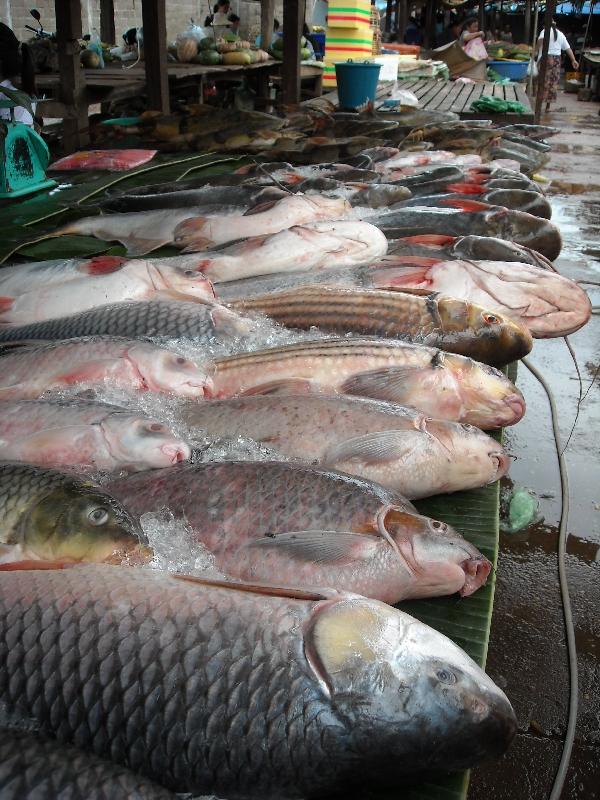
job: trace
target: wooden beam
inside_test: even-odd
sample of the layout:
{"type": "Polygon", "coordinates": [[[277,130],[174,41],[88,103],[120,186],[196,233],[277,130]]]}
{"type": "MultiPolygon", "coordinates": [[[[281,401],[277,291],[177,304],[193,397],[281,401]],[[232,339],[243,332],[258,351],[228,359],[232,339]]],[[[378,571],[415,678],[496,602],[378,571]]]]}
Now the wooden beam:
{"type": "Polygon", "coordinates": [[[166,113],[170,112],[169,91],[167,63],[166,6],[166,0],[142,0],[143,41],[146,79],[146,89],[149,109],[166,113]]]}
{"type": "Polygon", "coordinates": [[[544,33],[541,58],[539,61],[539,73],[538,78],[534,118],[537,125],[541,117],[544,92],[545,81],[548,69],[548,52],[550,40],[550,35],[552,31],[551,25],[555,10],[556,0],[546,0],[546,5],[544,23],[544,33]]]}
{"type": "Polygon", "coordinates": [[[286,0],[284,12],[283,29],[283,53],[282,82],[283,102],[287,105],[297,105],[300,101],[300,90],[301,86],[300,75],[300,53],[301,47],[300,43],[304,20],[305,0],[286,0]]]}
{"type": "Polygon", "coordinates": [[[275,4],[274,0],[261,0],[261,48],[265,51],[269,49],[273,35],[273,30],[274,12],[275,4]]]}
{"type": "Polygon", "coordinates": [[[525,4],[524,31],[524,42],[529,45],[531,38],[531,0],[526,0],[525,4]]]}
{"type": "Polygon", "coordinates": [[[390,32],[391,28],[392,8],[395,0],[387,0],[386,6],[385,19],[384,29],[386,33],[390,32]]]}
{"type": "Polygon", "coordinates": [[[62,126],[63,134],[62,142],[64,153],[71,153],[86,146],[89,142],[88,104],[85,94],[85,75],[81,67],[79,40],[82,36],[81,6],[79,0],[56,0],[55,6],[56,20],[56,34],[60,80],[59,97],[65,108],[62,126]]]}
{"type": "Polygon", "coordinates": [[[408,4],[407,0],[399,0],[396,4],[398,36],[398,42],[403,43],[408,23],[408,4]]]}
{"type": "Polygon", "coordinates": [[[109,44],[116,44],[115,24],[114,13],[114,0],[100,0],[100,33],[102,42],[109,44]]]}
{"type": "Polygon", "coordinates": [[[426,48],[433,48],[435,43],[435,20],[436,0],[427,0],[425,16],[424,44],[426,48]]]}

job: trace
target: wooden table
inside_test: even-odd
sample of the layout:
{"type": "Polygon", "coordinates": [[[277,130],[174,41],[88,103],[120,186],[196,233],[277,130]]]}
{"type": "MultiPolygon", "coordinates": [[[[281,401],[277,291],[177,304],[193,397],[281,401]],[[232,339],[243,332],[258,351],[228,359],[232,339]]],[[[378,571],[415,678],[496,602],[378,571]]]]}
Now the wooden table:
{"type": "Polygon", "coordinates": [[[429,111],[451,111],[457,113],[461,119],[488,119],[501,124],[510,124],[516,122],[528,123],[533,122],[533,108],[522,84],[503,85],[485,82],[477,83],[468,83],[419,78],[399,81],[399,88],[412,91],[419,99],[421,109],[429,111]],[[470,111],[471,103],[483,96],[493,96],[504,100],[520,102],[527,110],[523,115],[511,112],[504,114],[495,114],[488,112],[470,111]]]}
{"type": "MultiPolygon", "coordinates": [[[[207,79],[214,80],[240,80],[245,76],[253,76],[257,85],[257,93],[259,97],[268,95],[269,75],[280,68],[280,62],[273,60],[247,65],[207,65],[174,63],[168,65],[168,75],[171,91],[175,93],[187,91],[195,102],[201,101],[204,83],[207,79]]],[[[81,103],[90,105],[128,99],[142,95],[146,92],[146,77],[143,63],[129,68],[110,66],[103,69],[84,69],[86,84],[81,103]]],[[[41,102],[40,111],[45,117],[70,117],[71,109],[59,100],[60,75],[54,73],[36,76],[36,81],[39,93],[50,94],[50,98],[41,102]]]]}

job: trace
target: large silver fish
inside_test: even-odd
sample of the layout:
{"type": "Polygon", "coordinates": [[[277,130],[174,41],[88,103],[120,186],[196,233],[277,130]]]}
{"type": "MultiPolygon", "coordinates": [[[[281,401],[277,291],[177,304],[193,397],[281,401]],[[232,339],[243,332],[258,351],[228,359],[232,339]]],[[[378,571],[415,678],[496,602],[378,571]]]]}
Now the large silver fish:
{"type": "Polygon", "coordinates": [[[182,356],[149,342],[116,337],[91,337],[0,349],[0,400],[10,400],[39,398],[45,391],[76,386],[91,388],[108,384],[133,393],[147,392],[169,394],[190,398],[199,398],[212,393],[212,381],[207,372],[182,356]]]}
{"type": "Polygon", "coordinates": [[[221,338],[237,337],[248,333],[250,321],[221,305],[170,300],[147,301],[115,303],[98,307],[71,315],[26,325],[0,326],[0,341],[45,340],[58,340],[90,336],[174,338],[184,338],[202,342],[214,341],[221,338]]]}
{"type": "Polygon", "coordinates": [[[211,793],[234,800],[314,797],[383,785],[398,787],[408,776],[439,769],[463,769],[504,753],[516,731],[516,719],[507,697],[475,663],[449,639],[399,610],[361,597],[318,592],[265,595],[241,585],[207,585],[148,570],[94,566],[55,571],[9,573],[0,581],[0,699],[5,717],[28,721],[43,733],[128,767],[176,792],[211,793]]]}
{"type": "Polygon", "coordinates": [[[483,428],[492,428],[515,424],[524,415],[525,403],[521,394],[511,382],[498,370],[465,357],[422,346],[380,339],[356,339],[333,339],[302,343],[252,352],[215,360],[213,397],[222,398],[245,394],[320,392],[328,394],[349,394],[394,402],[414,407],[433,417],[468,423],[483,428]]]}
{"type": "Polygon", "coordinates": [[[294,396],[251,396],[219,401],[186,403],[180,410],[181,418],[196,436],[202,433],[216,437],[247,436],[272,448],[283,455],[309,463],[341,470],[376,481],[410,498],[474,488],[494,481],[505,475],[510,461],[501,446],[493,439],[472,426],[431,419],[412,409],[385,402],[363,398],[306,394],[294,396]]]}

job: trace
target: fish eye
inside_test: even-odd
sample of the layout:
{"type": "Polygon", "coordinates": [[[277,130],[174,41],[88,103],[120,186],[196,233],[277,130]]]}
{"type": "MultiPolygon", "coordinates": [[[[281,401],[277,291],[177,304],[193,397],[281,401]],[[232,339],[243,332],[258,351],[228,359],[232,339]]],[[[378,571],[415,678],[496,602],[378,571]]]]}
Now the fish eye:
{"type": "Polygon", "coordinates": [[[431,527],[438,531],[445,531],[447,528],[446,524],[440,521],[436,520],[432,520],[431,523],[431,527]]]}
{"type": "Polygon", "coordinates": [[[493,314],[488,312],[482,313],[482,318],[485,323],[491,325],[500,324],[500,318],[493,314]]]}
{"type": "Polygon", "coordinates": [[[149,425],[149,430],[153,432],[162,432],[166,430],[165,426],[159,423],[153,423],[149,425]]]}
{"type": "Polygon", "coordinates": [[[109,513],[106,508],[102,507],[98,507],[89,512],[88,517],[92,525],[99,526],[104,525],[108,521],[109,517],[109,513]]]}
{"type": "Polygon", "coordinates": [[[445,669],[441,669],[436,672],[436,676],[440,682],[446,684],[451,685],[456,683],[456,677],[454,673],[445,669]]]}
{"type": "Polygon", "coordinates": [[[186,359],[180,356],[176,358],[176,363],[180,365],[187,363],[186,359]]]}
{"type": "Polygon", "coordinates": [[[196,275],[196,272],[192,270],[185,270],[184,273],[184,275],[188,277],[192,277],[196,275]]]}
{"type": "Polygon", "coordinates": [[[464,424],[461,424],[462,429],[468,432],[474,431],[475,429],[475,427],[474,426],[467,423],[462,423],[464,424]]]}

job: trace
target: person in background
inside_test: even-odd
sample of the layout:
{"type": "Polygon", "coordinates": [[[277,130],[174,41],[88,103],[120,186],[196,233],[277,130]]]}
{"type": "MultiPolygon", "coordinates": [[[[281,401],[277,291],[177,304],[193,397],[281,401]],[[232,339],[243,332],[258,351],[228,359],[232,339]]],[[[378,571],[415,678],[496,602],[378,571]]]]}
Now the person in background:
{"type": "Polygon", "coordinates": [[[310,60],[315,60],[315,52],[314,43],[312,40],[312,35],[309,27],[305,21],[303,27],[302,35],[305,39],[306,43],[305,47],[310,51],[310,60]]]}
{"type": "MultiPolygon", "coordinates": [[[[33,98],[36,94],[34,65],[30,49],[27,44],[19,42],[11,28],[0,22],[0,85],[13,90],[19,89],[33,98]],[[15,86],[16,81],[21,85],[15,86]]],[[[10,120],[14,114],[15,121],[21,122],[29,126],[34,127],[34,119],[29,110],[22,106],[12,108],[0,109],[0,119],[10,120]]],[[[0,99],[6,99],[6,95],[0,95],[0,99]]],[[[32,105],[35,112],[35,104],[32,105]]]]}
{"type": "Polygon", "coordinates": [[[473,58],[481,60],[488,58],[488,54],[484,44],[485,33],[479,30],[479,24],[477,18],[473,17],[469,17],[464,21],[460,38],[460,43],[466,53],[473,58]]]}
{"type": "Polygon", "coordinates": [[[502,29],[501,36],[501,40],[508,43],[513,43],[513,35],[509,24],[506,22],[502,29]]]}
{"type": "Polygon", "coordinates": [[[204,27],[210,27],[213,23],[216,15],[221,15],[226,17],[230,11],[230,4],[229,0],[219,0],[213,7],[213,14],[209,15],[205,18],[204,27]]]}
{"type": "MultiPolygon", "coordinates": [[[[548,57],[545,79],[543,90],[543,100],[546,104],[546,112],[550,111],[550,104],[556,101],[557,97],[557,89],[559,85],[562,55],[564,51],[571,62],[572,68],[576,71],[579,65],[565,36],[561,31],[557,29],[556,21],[552,20],[549,40],[548,57]]],[[[545,30],[543,28],[536,43],[536,58],[541,58],[545,30]]]]}
{"type": "Polygon", "coordinates": [[[411,16],[408,22],[406,30],[403,38],[403,42],[408,45],[422,45],[423,41],[423,35],[420,24],[416,18],[411,16]]]}
{"type": "Polygon", "coordinates": [[[228,17],[229,25],[230,32],[239,38],[239,31],[241,20],[239,16],[234,13],[230,13],[228,17]]]}
{"type": "Polygon", "coordinates": [[[458,18],[454,18],[449,25],[436,40],[436,46],[441,47],[449,44],[459,39],[461,34],[461,25],[458,18]]]}
{"type": "MultiPolygon", "coordinates": [[[[271,41],[270,46],[272,46],[274,41],[277,37],[281,36],[283,32],[282,32],[279,20],[275,18],[273,22],[273,35],[271,41]]],[[[262,38],[260,34],[255,38],[255,45],[258,47],[262,47],[262,38]]]]}

